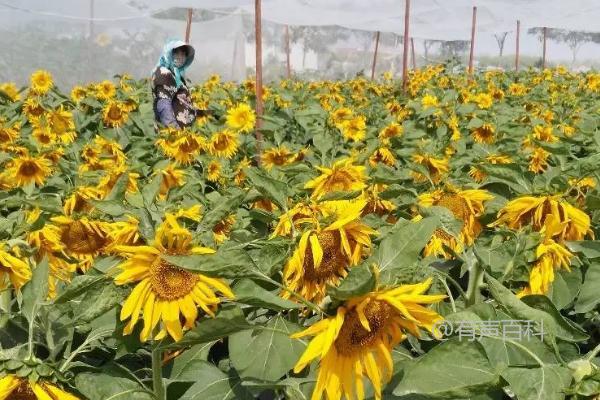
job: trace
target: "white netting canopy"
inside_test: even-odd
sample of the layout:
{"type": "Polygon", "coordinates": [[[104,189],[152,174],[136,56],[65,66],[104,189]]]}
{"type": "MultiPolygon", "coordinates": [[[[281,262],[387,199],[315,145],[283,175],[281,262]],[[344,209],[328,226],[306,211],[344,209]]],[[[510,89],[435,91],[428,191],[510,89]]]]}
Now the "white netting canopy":
{"type": "MultiPolygon", "coordinates": [[[[166,39],[185,36],[187,9],[194,9],[190,42],[196,49],[196,59],[189,72],[190,79],[201,79],[218,72],[224,79],[240,80],[254,71],[254,0],[0,0],[0,41],[4,56],[0,58],[0,80],[15,80],[23,84],[34,69],[43,68],[51,70],[60,84],[70,85],[91,80],[103,79],[114,74],[128,72],[137,77],[147,77],[157,60],[166,39]]],[[[477,5],[475,56],[480,66],[510,66],[514,57],[516,20],[521,20],[521,51],[524,63],[534,64],[541,56],[540,27],[551,27],[548,44],[548,61],[555,63],[569,63],[574,68],[595,66],[600,59],[600,0],[413,0],[411,4],[410,37],[414,40],[416,64],[421,65],[453,56],[465,59],[471,34],[472,8],[477,5]]],[[[281,77],[285,72],[286,37],[290,42],[290,56],[293,72],[309,78],[347,77],[370,69],[374,43],[374,32],[381,32],[380,53],[377,70],[399,71],[401,63],[405,0],[262,0],[262,10],[265,75],[267,79],[281,77]]]]}

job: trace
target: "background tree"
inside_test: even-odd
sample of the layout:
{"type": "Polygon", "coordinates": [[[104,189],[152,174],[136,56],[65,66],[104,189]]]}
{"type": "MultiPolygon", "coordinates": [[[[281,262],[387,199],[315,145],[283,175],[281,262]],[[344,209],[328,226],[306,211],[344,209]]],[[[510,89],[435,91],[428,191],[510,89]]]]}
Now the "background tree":
{"type": "MultiPolygon", "coordinates": [[[[552,40],[558,43],[563,43],[568,46],[572,53],[572,63],[575,63],[578,53],[582,45],[588,42],[600,43],[600,33],[596,33],[583,31],[576,31],[552,28],[547,28],[547,39],[552,40]]],[[[543,28],[540,27],[529,28],[528,33],[532,35],[536,35],[541,42],[543,39],[543,28]]]]}
{"type": "Polygon", "coordinates": [[[498,45],[499,49],[499,57],[502,57],[506,39],[509,32],[501,32],[503,33],[494,34],[494,37],[498,45]]]}

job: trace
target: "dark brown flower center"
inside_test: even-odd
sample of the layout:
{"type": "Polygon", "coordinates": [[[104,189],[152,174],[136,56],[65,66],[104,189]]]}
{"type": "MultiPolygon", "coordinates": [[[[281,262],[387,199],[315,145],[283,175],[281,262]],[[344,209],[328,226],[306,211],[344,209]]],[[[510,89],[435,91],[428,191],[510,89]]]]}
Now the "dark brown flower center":
{"type": "Polygon", "coordinates": [[[152,290],[157,297],[162,300],[166,300],[170,301],[179,299],[187,295],[192,291],[198,280],[198,277],[187,271],[171,264],[164,260],[159,258],[150,266],[151,284],[152,290]]]}
{"type": "Polygon", "coordinates": [[[74,221],[63,228],[61,235],[61,241],[64,243],[68,250],[74,253],[93,255],[105,246],[107,241],[105,237],[98,232],[85,226],[82,221],[74,221]]]}
{"type": "Polygon", "coordinates": [[[340,234],[336,231],[325,231],[317,234],[317,238],[323,251],[323,257],[320,265],[315,267],[312,252],[312,247],[309,241],[305,254],[304,262],[303,266],[305,279],[312,281],[325,281],[338,275],[347,267],[348,263],[347,259],[342,252],[341,241],[340,234]]]}
{"type": "Polygon", "coordinates": [[[117,121],[121,119],[123,115],[123,114],[121,110],[117,105],[111,105],[108,112],[108,117],[110,120],[114,120],[117,121]]]}
{"type": "Polygon", "coordinates": [[[31,177],[36,175],[40,170],[38,166],[35,162],[31,161],[25,161],[20,165],[19,170],[19,174],[27,177],[31,177]]]}
{"type": "Polygon", "coordinates": [[[36,400],[37,398],[30,386],[28,380],[21,380],[19,386],[14,390],[12,392],[7,398],[7,400],[36,400]]]}
{"type": "Polygon", "coordinates": [[[344,321],[337,338],[334,343],[337,351],[344,356],[349,356],[358,351],[368,348],[373,345],[385,330],[386,325],[392,317],[393,313],[392,307],[388,303],[381,301],[373,300],[368,303],[364,309],[364,314],[369,324],[370,332],[360,323],[358,312],[354,309],[348,312],[345,316],[344,321]]]}
{"type": "Polygon", "coordinates": [[[467,220],[471,213],[470,209],[465,199],[458,195],[449,193],[444,193],[441,197],[434,205],[444,207],[451,211],[455,218],[465,221],[467,220]]]}

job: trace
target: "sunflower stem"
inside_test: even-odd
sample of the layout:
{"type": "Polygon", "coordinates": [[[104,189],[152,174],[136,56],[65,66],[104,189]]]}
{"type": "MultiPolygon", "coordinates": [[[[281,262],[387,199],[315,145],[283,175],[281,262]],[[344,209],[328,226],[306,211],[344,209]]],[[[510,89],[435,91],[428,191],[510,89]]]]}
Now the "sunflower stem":
{"type": "Polygon", "coordinates": [[[474,304],[479,300],[480,294],[479,289],[483,281],[483,273],[484,271],[479,262],[476,261],[473,265],[469,272],[469,280],[466,295],[466,305],[470,306],[474,304]]]}
{"type": "Polygon", "coordinates": [[[152,350],[152,372],[153,390],[156,400],[165,400],[165,391],[163,383],[162,374],[162,351],[160,348],[159,343],[156,343],[152,350]]]}

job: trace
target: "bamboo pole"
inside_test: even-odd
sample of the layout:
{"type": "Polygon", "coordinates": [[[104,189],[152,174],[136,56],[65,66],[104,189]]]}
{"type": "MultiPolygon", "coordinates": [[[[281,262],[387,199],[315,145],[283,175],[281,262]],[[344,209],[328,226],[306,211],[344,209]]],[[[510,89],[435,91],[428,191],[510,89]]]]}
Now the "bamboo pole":
{"type": "Polygon", "coordinates": [[[371,80],[373,80],[375,76],[376,63],[377,59],[378,49],[380,36],[380,32],[378,31],[376,32],[375,43],[375,47],[373,57],[371,72],[371,80]]]}
{"type": "Polygon", "coordinates": [[[546,64],[547,46],[547,27],[543,27],[543,50],[542,65],[542,69],[544,69],[546,68],[546,64]]]}
{"type": "Polygon", "coordinates": [[[291,73],[290,52],[290,44],[289,27],[287,24],[285,27],[286,53],[286,75],[287,79],[291,79],[291,73]]]}
{"type": "Polygon", "coordinates": [[[415,52],[414,40],[415,39],[411,37],[410,41],[411,43],[411,52],[412,64],[413,70],[416,70],[417,68],[415,52]]]}
{"type": "Polygon", "coordinates": [[[515,71],[517,72],[519,71],[520,43],[520,20],[517,20],[516,37],[516,44],[515,65],[515,71]]]}
{"type": "Polygon", "coordinates": [[[193,13],[193,9],[191,8],[189,8],[187,14],[187,18],[185,34],[185,42],[188,43],[189,43],[190,36],[191,30],[191,26],[193,13]]]}
{"type": "Polygon", "coordinates": [[[475,5],[473,8],[472,21],[471,38],[470,49],[469,60],[468,73],[471,74],[473,73],[474,46],[475,42],[476,22],[477,8],[475,5]]]}
{"type": "Polygon", "coordinates": [[[256,147],[256,152],[255,159],[258,165],[260,165],[260,161],[261,147],[263,138],[260,130],[262,126],[262,122],[261,118],[263,113],[262,84],[262,40],[261,17],[261,0],[255,0],[255,39],[256,73],[255,91],[256,99],[255,103],[256,121],[255,127],[256,147]]]}
{"type": "Polygon", "coordinates": [[[407,89],[408,79],[408,49],[409,41],[408,43],[409,33],[410,7],[410,0],[405,0],[404,30],[403,43],[403,68],[402,75],[403,89],[405,93],[407,89]]]}

